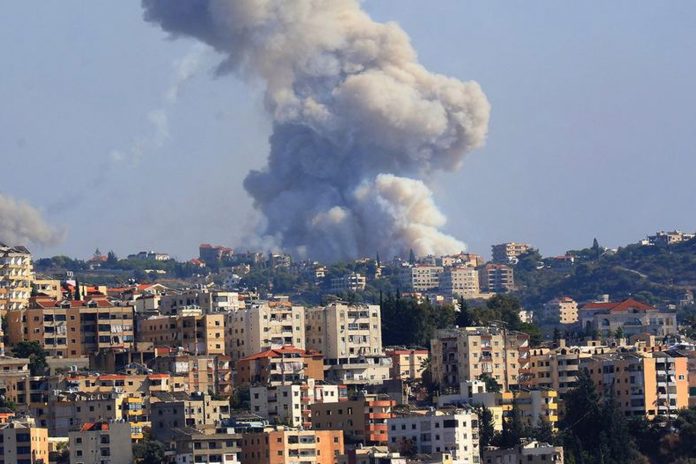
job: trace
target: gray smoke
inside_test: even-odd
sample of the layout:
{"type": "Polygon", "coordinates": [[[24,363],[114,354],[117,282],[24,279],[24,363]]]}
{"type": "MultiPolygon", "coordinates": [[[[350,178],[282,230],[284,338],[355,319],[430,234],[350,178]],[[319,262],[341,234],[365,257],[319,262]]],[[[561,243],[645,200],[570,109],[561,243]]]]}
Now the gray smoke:
{"type": "Polygon", "coordinates": [[[268,166],[264,170],[251,172],[245,180],[245,187],[266,219],[263,233],[274,238],[280,247],[302,256],[330,260],[360,256],[400,254],[412,247],[417,254],[446,253],[462,250],[466,245],[439,230],[446,220],[433,202],[432,193],[425,182],[435,170],[451,171],[459,167],[465,153],[484,144],[491,107],[477,83],[461,81],[429,72],[419,62],[407,35],[396,23],[376,23],[362,10],[358,0],[142,0],[146,18],[176,36],[192,36],[212,46],[225,57],[218,72],[234,72],[252,79],[262,78],[266,86],[265,103],[274,123],[268,166]]]}
{"type": "Polygon", "coordinates": [[[32,244],[39,245],[54,245],[62,241],[64,237],[63,231],[58,230],[48,225],[38,210],[26,202],[15,199],[5,194],[0,193],[0,242],[4,243],[11,246],[32,244]]]}

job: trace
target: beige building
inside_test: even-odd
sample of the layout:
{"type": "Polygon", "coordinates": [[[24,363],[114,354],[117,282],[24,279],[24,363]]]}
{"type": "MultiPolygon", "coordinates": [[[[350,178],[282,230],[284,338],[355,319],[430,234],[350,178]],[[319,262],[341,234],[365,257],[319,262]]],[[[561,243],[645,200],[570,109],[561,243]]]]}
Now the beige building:
{"type": "Polygon", "coordinates": [[[31,376],[28,365],[30,360],[26,358],[16,358],[2,355],[0,358],[0,396],[19,405],[24,405],[28,404],[29,399],[27,394],[30,388],[30,380],[31,376]]]}
{"type": "Polygon", "coordinates": [[[31,285],[34,278],[32,259],[31,253],[24,246],[17,246],[13,247],[0,243],[0,289],[4,290],[0,295],[0,317],[4,316],[6,312],[24,309],[28,306],[31,295],[32,287],[31,285]]]}
{"type": "Polygon", "coordinates": [[[507,449],[490,448],[483,451],[482,464],[517,464],[521,463],[540,464],[563,464],[564,460],[564,453],[562,447],[536,441],[525,441],[519,446],[513,448],[507,449]]]}
{"type": "Polygon", "coordinates": [[[60,280],[48,279],[41,279],[35,278],[32,282],[32,290],[34,294],[39,296],[43,296],[59,301],[63,299],[63,291],[60,280]]]}
{"type": "Polygon", "coordinates": [[[380,307],[376,305],[350,305],[343,303],[333,303],[327,306],[306,308],[306,338],[307,348],[319,351],[324,355],[325,375],[327,379],[341,383],[376,384],[388,379],[392,361],[385,356],[382,347],[380,307]]]}
{"type": "Polygon", "coordinates": [[[551,300],[545,304],[543,309],[544,319],[555,324],[572,324],[578,321],[578,306],[576,301],[569,297],[562,297],[551,300]]]}
{"type": "Polygon", "coordinates": [[[485,375],[491,376],[504,390],[519,384],[529,370],[529,338],[527,334],[495,327],[467,327],[463,328],[440,330],[431,342],[431,350],[433,379],[444,389],[458,389],[460,382],[478,379],[485,375]]]}
{"type": "Polygon", "coordinates": [[[365,290],[366,284],[366,278],[361,274],[353,272],[340,277],[332,278],[331,281],[330,292],[334,293],[345,292],[356,292],[365,290]]]}
{"type": "Polygon", "coordinates": [[[630,298],[620,302],[600,302],[588,303],[582,306],[579,311],[579,318],[583,328],[587,331],[594,331],[603,337],[610,337],[621,331],[624,337],[647,334],[661,337],[678,334],[676,312],[663,311],[630,298]]]}
{"type": "Polygon", "coordinates": [[[406,291],[417,292],[423,292],[436,289],[440,286],[440,276],[443,271],[443,267],[439,266],[422,264],[415,264],[415,265],[404,267],[400,270],[400,283],[406,291]]]}
{"type": "Polygon", "coordinates": [[[226,321],[225,342],[228,355],[235,361],[269,349],[279,348],[286,345],[291,345],[300,349],[305,349],[305,312],[302,306],[294,306],[287,302],[260,302],[247,308],[226,314],[226,321]]]}
{"type": "Polygon", "coordinates": [[[343,434],[341,430],[300,430],[282,427],[269,428],[261,432],[244,433],[241,442],[241,464],[284,464],[298,462],[309,462],[313,464],[335,464],[338,456],[344,453],[344,445],[343,434]]]}
{"type": "Polygon", "coordinates": [[[216,291],[211,291],[207,289],[194,289],[176,293],[167,293],[161,296],[159,303],[159,310],[161,314],[168,315],[177,315],[180,309],[185,308],[197,307],[202,309],[204,313],[208,313],[232,311],[238,310],[240,306],[239,295],[237,292],[216,291]]]}
{"type": "Polygon", "coordinates": [[[207,426],[217,426],[224,420],[230,418],[230,405],[228,400],[213,400],[209,394],[195,394],[189,395],[178,393],[167,394],[161,393],[153,395],[151,399],[150,412],[151,430],[154,438],[163,442],[167,442],[175,436],[174,429],[185,427],[192,427],[197,428],[207,426]]]}
{"type": "Polygon", "coordinates": [[[133,331],[133,308],[129,306],[117,306],[104,298],[77,301],[73,300],[58,301],[46,298],[36,298],[31,301],[30,308],[13,311],[7,315],[8,337],[12,345],[24,341],[38,341],[50,356],[69,358],[81,357],[103,350],[117,350],[132,349],[134,344],[133,331]]]}
{"type": "Polygon", "coordinates": [[[133,457],[130,425],[126,422],[113,421],[109,422],[100,421],[92,423],[84,423],[78,431],[70,431],[69,438],[70,462],[74,464],[132,464],[133,457]]]}
{"type": "Polygon", "coordinates": [[[418,380],[422,380],[422,375],[427,366],[427,360],[430,352],[426,349],[406,349],[394,348],[386,350],[386,354],[391,360],[390,378],[409,381],[418,380]]]}
{"type": "Polygon", "coordinates": [[[492,246],[492,260],[495,262],[504,264],[515,263],[518,257],[531,249],[531,245],[523,243],[507,242],[508,243],[497,244],[492,246]]]}
{"type": "Polygon", "coordinates": [[[200,309],[185,309],[179,311],[179,314],[171,316],[154,316],[138,319],[138,341],[139,345],[144,342],[153,346],[182,347],[185,351],[197,355],[225,355],[225,315],[220,313],[203,314],[200,309]]]}
{"type": "Polygon", "coordinates": [[[504,293],[512,291],[515,289],[514,273],[513,268],[507,265],[489,263],[480,268],[479,272],[480,286],[482,291],[493,293],[504,293]]]}
{"type": "Polygon", "coordinates": [[[479,272],[473,267],[460,265],[447,268],[443,271],[440,277],[440,290],[447,295],[457,298],[476,298],[480,296],[480,291],[479,272]]]}
{"type": "Polygon", "coordinates": [[[226,464],[239,464],[240,445],[241,435],[230,433],[227,429],[207,427],[198,429],[188,427],[175,430],[175,452],[174,463],[179,464],[207,463],[226,464]]]}
{"type": "Polygon", "coordinates": [[[49,460],[49,454],[48,431],[46,428],[37,427],[32,418],[26,418],[24,419],[10,419],[8,423],[0,424],[0,464],[14,464],[37,463],[41,462],[48,464],[49,460]]]}

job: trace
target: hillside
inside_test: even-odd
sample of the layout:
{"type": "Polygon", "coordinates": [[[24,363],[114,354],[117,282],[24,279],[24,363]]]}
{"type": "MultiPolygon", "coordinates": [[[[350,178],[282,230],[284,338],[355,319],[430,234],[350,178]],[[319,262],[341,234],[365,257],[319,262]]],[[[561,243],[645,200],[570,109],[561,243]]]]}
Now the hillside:
{"type": "Polygon", "coordinates": [[[688,289],[696,290],[696,238],[687,242],[667,247],[645,246],[634,244],[619,248],[616,253],[607,252],[602,249],[593,248],[568,252],[576,257],[576,264],[563,271],[553,270],[546,266],[540,269],[542,263],[547,262],[535,251],[523,255],[515,268],[516,278],[519,288],[518,295],[524,304],[532,307],[540,305],[554,297],[566,295],[580,301],[596,298],[599,294],[609,294],[613,300],[630,296],[638,297],[653,304],[676,304],[688,289]]]}

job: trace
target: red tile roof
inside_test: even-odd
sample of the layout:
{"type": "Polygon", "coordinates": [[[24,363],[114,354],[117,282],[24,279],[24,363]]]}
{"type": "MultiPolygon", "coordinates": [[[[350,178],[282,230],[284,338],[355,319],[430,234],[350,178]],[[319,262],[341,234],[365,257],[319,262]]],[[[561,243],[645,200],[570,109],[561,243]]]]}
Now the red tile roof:
{"type": "Polygon", "coordinates": [[[305,350],[288,345],[287,345],[277,349],[272,349],[268,350],[248,356],[239,360],[240,361],[247,361],[266,358],[274,358],[282,356],[284,354],[304,354],[307,352],[305,350]]]}
{"type": "Polygon", "coordinates": [[[610,312],[624,312],[632,309],[640,311],[652,311],[656,309],[654,307],[640,302],[632,298],[629,298],[620,302],[598,302],[588,303],[582,306],[582,309],[599,310],[607,310],[610,312]]]}

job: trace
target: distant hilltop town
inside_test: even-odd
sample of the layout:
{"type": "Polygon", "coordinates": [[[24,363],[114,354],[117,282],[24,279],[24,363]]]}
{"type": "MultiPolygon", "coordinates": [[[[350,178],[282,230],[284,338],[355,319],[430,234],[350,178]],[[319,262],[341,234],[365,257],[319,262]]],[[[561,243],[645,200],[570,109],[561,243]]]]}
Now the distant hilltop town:
{"type": "Polygon", "coordinates": [[[610,250],[594,240],[589,247],[546,258],[531,244],[512,242],[492,245],[491,260],[466,252],[442,256],[373,257],[338,263],[298,261],[285,254],[241,251],[203,243],[196,258],[181,262],[162,252],[142,251],[123,257],[97,250],[87,261],[61,257],[35,259],[24,245],[0,245],[0,462],[131,463],[416,463],[599,462],[611,455],[614,462],[680,462],[694,455],[689,433],[696,425],[696,239],[693,233],[660,232],[637,243],[610,250]],[[597,443],[591,450],[580,443],[597,443]]]}

